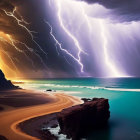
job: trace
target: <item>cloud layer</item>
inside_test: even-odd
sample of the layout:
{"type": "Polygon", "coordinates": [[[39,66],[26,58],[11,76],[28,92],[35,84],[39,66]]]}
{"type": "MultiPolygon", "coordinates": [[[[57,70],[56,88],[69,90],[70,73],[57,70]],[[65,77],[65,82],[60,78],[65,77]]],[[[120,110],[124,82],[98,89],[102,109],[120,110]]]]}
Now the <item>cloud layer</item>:
{"type": "Polygon", "coordinates": [[[118,20],[125,22],[137,21],[140,20],[140,1],[138,0],[78,0],[80,1],[84,1],[90,4],[98,3],[99,4],[107,8],[107,9],[111,9],[114,15],[117,16],[118,20]]]}
{"type": "Polygon", "coordinates": [[[57,77],[61,77],[63,75],[68,75],[72,73],[73,73],[74,69],[72,68],[70,73],[66,70],[72,67],[64,60],[63,55],[62,55],[58,57],[54,44],[53,40],[50,39],[50,29],[43,20],[46,19],[46,6],[42,8],[45,2],[43,1],[35,2],[34,0],[30,0],[27,2],[20,0],[0,0],[0,39],[1,37],[0,44],[0,51],[2,60],[4,65],[7,65],[9,69],[6,71],[10,71],[10,69],[14,70],[14,71],[19,74],[16,75],[27,75],[30,77],[32,77],[36,75],[38,77],[42,77],[42,75],[45,77],[52,77],[53,75],[57,77]],[[23,27],[24,26],[28,28],[29,32],[23,27]],[[23,21],[24,20],[25,20],[29,22],[29,24],[23,21]],[[31,35],[31,33],[34,37],[33,39],[31,35]],[[15,17],[11,16],[12,13],[15,17]],[[36,33],[32,32],[29,31],[35,31],[36,33]],[[16,11],[14,11],[14,10],[16,6],[16,11]],[[23,26],[19,26],[19,24],[23,25],[23,26]],[[19,21],[16,20],[18,19],[19,21]]]}
{"type": "MultiPolygon", "coordinates": [[[[21,0],[0,0],[0,57],[1,57],[6,69],[11,69],[15,71],[20,75],[19,72],[24,76],[31,77],[67,77],[83,76],[80,72],[80,68],[78,64],[72,58],[62,51],[55,45],[55,41],[50,34],[50,27],[43,21],[45,20],[49,22],[53,27],[53,32],[56,37],[62,45],[62,47],[66,49],[70,52],[77,58],[77,50],[73,41],[64,31],[61,27],[57,15],[57,10],[56,1],[52,1],[52,5],[49,5],[49,1],[41,0],[38,1],[32,0],[25,1],[21,0]],[[20,23],[31,31],[35,31],[37,33],[31,32],[34,36],[34,38],[32,38],[29,32],[25,28],[18,25],[20,23]],[[10,16],[14,10],[15,17],[10,16]],[[14,46],[10,39],[14,40],[14,46]],[[23,19],[29,23],[24,22],[23,19]],[[17,8],[15,12],[15,7],[17,8]],[[4,12],[6,11],[8,15],[4,12]],[[14,18],[16,17],[18,21],[14,18]]],[[[140,19],[140,10],[139,6],[140,4],[139,0],[81,0],[86,2],[90,5],[91,9],[91,15],[87,16],[100,17],[104,20],[109,17],[113,22],[121,23],[118,25],[112,24],[105,25],[108,32],[108,43],[109,43],[108,47],[112,47],[108,50],[111,52],[111,58],[116,61],[118,67],[126,68],[128,73],[131,75],[139,75],[138,68],[139,70],[140,65],[138,60],[139,56],[139,44],[140,40],[138,36],[139,26],[137,23],[140,19]],[[92,6],[93,4],[97,4],[102,5],[96,7],[92,6]],[[125,26],[123,22],[128,22],[128,26],[125,26]],[[135,23],[129,26],[132,21],[137,21],[135,23]],[[92,14],[92,11],[96,13],[92,14]],[[132,46],[134,46],[132,50],[132,46]]],[[[85,76],[94,76],[100,77],[104,76],[104,72],[107,73],[109,72],[105,70],[106,66],[104,62],[102,46],[102,40],[100,32],[100,27],[97,21],[92,18],[91,23],[92,32],[89,33],[89,28],[87,24],[87,19],[82,15],[82,11],[79,7],[77,0],[73,1],[73,4],[68,4],[69,0],[63,0],[64,3],[62,11],[63,21],[65,25],[71,32],[79,41],[84,50],[88,55],[81,54],[81,60],[84,65],[85,76]],[[74,9],[74,4],[76,4],[74,9]]],[[[88,6],[85,10],[85,13],[88,13],[88,6]]]]}

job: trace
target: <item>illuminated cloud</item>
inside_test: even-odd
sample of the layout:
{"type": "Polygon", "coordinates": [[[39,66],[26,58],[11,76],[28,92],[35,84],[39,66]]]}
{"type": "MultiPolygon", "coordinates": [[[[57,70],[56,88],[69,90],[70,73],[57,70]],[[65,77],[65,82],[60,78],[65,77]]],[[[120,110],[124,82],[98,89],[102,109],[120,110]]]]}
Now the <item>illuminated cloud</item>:
{"type": "Polygon", "coordinates": [[[140,51],[139,46],[140,41],[139,34],[140,30],[139,19],[140,14],[139,1],[133,0],[134,1],[126,0],[116,0],[112,2],[111,0],[92,0],[87,2],[87,0],[80,2],[80,0],[60,0],[61,6],[63,7],[61,10],[61,17],[63,20],[63,26],[70,32],[73,37],[77,39],[83,51],[87,53],[86,55],[80,51],[80,59],[77,57],[78,51],[73,39],[68,34],[60,24],[60,17],[58,17],[58,6],[57,4],[58,0],[41,0],[37,1],[33,0],[24,1],[20,0],[0,0],[0,67],[6,71],[8,76],[14,75],[26,77],[79,77],[83,76],[104,77],[118,75],[140,76],[139,71],[140,67],[139,56],[140,51]],[[64,51],[59,47],[60,43],[62,48],[74,56],[74,57],[73,58],[64,51]],[[81,73],[81,67],[77,62],[80,61],[83,66],[84,73],[81,73]],[[22,25],[27,27],[29,30],[28,32],[25,27],[19,26],[19,20],[22,25]],[[51,27],[45,23],[44,20],[50,23],[51,27]],[[103,53],[105,48],[104,45],[107,48],[106,53],[103,53]],[[49,33],[52,27],[53,35],[49,33]],[[99,24],[102,18],[103,24],[99,24]],[[9,16],[13,13],[14,11],[14,16],[9,16]],[[107,59],[105,59],[106,54],[108,54],[107,59]],[[56,44],[56,38],[59,44],[56,44]],[[73,60],[75,57],[78,61],[73,60]],[[30,34],[31,32],[34,37],[30,34]]]}
{"type": "Polygon", "coordinates": [[[82,1],[86,2],[90,4],[94,4],[96,3],[101,5],[105,7],[106,8],[111,10],[112,16],[111,14],[105,16],[109,16],[109,17],[114,19],[117,22],[127,22],[136,21],[140,20],[140,1],[138,0],[79,0],[77,1],[82,1]]]}
{"type": "MultiPolygon", "coordinates": [[[[19,13],[16,1],[12,1],[12,4],[10,1],[2,0],[0,2],[0,40],[1,62],[4,65],[0,67],[5,70],[6,68],[6,74],[9,76],[7,73],[12,70],[13,72],[17,74],[17,76],[21,75],[22,77],[25,73],[29,73],[29,71],[36,71],[42,69],[46,69],[47,71],[46,65],[44,59],[46,59],[47,55],[46,53],[41,47],[35,40],[34,37],[36,33],[35,31],[30,30],[30,23],[26,22],[23,17],[19,13]],[[13,63],[7,63],[7,61],[11,61],[13,63]],[[8,54],[8,58],[6,57],[8,54]],[[8,60],[4,59],[7,58],[8,60]]],[[[11,77],[12,75],[14,73],[11,73],[11,77]]]]}

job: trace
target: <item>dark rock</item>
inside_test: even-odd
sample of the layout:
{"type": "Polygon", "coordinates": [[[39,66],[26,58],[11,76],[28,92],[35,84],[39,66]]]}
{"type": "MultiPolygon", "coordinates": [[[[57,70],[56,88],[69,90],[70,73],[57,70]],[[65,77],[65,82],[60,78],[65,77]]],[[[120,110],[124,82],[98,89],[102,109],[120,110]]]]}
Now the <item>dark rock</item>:
{"type": "Polygon", "coordinates": [[[0,106],[0,111],[3,111],[4,109],[4,108],[0,106]]]}
{"type": "Polygon", "coordinates": [[[9,140],[7,138],[1,135],[0,136],[0,140],[9,140]]]}
{"type": "Polygon", "coordinates": [[[103,128],[107,125],[108,120],[110,116],[109,106],[108,99],[100,98],[95,98],[90,101],[86,101],[85,103],[81,105],[77,105],[67,109],[62,110],[59,114],[58,112],[57,118],[60,126],[61,132],[62,133],[67,135],[68,137],[69,138],[73,138],[71,139],[76,140],[80,139],[80,137],[84,135],[84,132],[87,132],[88,128],[89,129],[95,130],[103,128]]]}
{"type": "Polygon", "coordinates": [[[91,101],[91,99],[87,98],[82,98],[81,100],[85,101],[83,102],[91,101]]]}
{"type": "Polygon", "coordinates": [[[50,91],[51,92],[53,90],[49,89],[45,91],[50,91]]]}
{"type": "Polygon", "coordinates": [[[58,124],[53,124],[55,125],[51,126],[51,128],[55,128],[58,127],[58,124]]]}
{"type": "Polygon", "coordinates": [[[47,128],[46,130],[40,131],[39,132],[43,138],[43,139],[52,140],[58,140],[56,136],[52,134],[51,133],[47,128]]]}
{"type": "Polygon", "coordinates": [[[0,70],[0,90],[4,90],[13,89],[17,89],[18,87],[13,85],[9,79],[8,81],[5,77],[4,73],[0,70]]]}

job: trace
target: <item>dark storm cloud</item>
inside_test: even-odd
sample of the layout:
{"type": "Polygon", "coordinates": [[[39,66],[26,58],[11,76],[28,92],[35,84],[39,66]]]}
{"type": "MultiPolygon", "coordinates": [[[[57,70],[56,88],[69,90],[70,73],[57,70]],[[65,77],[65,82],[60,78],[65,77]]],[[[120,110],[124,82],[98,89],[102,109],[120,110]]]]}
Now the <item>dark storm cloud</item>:
{"type": "Polygon", "coordinates": [[[3,10],[4,9],[13,10],[14,7],[9,1],[5,0],[0,0],[0,9],[3,10]]]}
{"type": "MultiPolygon", "coordinates": [[[[30,48],[34,49],[36,47],[32,48],[33,44],[35,46],[31,40],[31,36],[29,34],[25,29],[18,25],[18,22],[13,17],[6,15],[5,10],[6,12],[10,12],[12,13],[16,5],[15,6],[16,1],[11,1],[15,3],[14,4],[9,1],[5,0],[0,0],[0,32],[2,32],[11,36],[13,40],[18,40],[18,41],[26,43],[30,48]]],[[[36,68],[36,69],[40,68],[41,65],[39,64],[41,63],[40,60],[38,62],[37,56],[32,56],[31,52],[23,45],[18,43],[15,43],[16,47],[25,52],[25,54],[18,51],[11,45],[8,42],[4,44],[3,43],[1,40],[1,49],[7,52],[12,59],[17,58],[15,59],[19,61],[15,61],[14,59],[15,64],[19,69],[24,70],[27,68],[31,69],[36,68]],[[31,61],[29,64],[29,58],[30,60],[34,59],[33,61],[37,62],[36,63],[33,68],[32,64],[31,66],[31,61]],[[27,56],[24,55],[26,54],[27,56]],[[37,64],[37,68],[36,66],[37,64]]],[[[20,20],[21,20],[21,16],[15,11],[14,15],[20,20]]],[[[36,51],[38,51],[37,49],[36,51]]],[[[9,59],[8,61],[10,61],[9,59]]]]}
{"type": "Polygon", "coordinates": [[[98,4],[102,5],[108,9],[111,9],[112,10],[114,15],[117,16],[118,20],[122,21],[123,22],[137,21],[140,20],[140,0],[82,0],[80,1],[84,1],[90,4],[98,3],[98,4]]]}
{"type": "MultiPolygon", "coordinates": [[[[33,70],[35,71],[44,68],[44,64],[42,64],[42,61],[45,57],[34,42],[33,42],[31,37],[27,31],[22,27],[18,25],[18,23],[15,18],[14,18],[10,16],[6,15],[5,11],[7,12],[11,12],[11,14],[16,6],[18,8],[19,5],[21,5],[20,1],[17,2],[16,0],[11,1],[5,0],[0,0],[0,32],[10,35],[13,38],[11,39],[17,40],[20,42],[26,43],[27,46],[36,53],[38,54],[36,55],[34,54],[30,51],[24,45],[19,43],[15,43],[16,47],[22,51],[25,53],[23,53],[21,52],[16,50],[15,47],[14,47],[7,42],[6,43],[0,42],[0,50],[4,50],[11,58],[14,62],[19,71],[21,71],[21,73],[29,70],[33,70]],[[33,62],[34,64],[31,63],[33,62]],[[39,56],[41,57],[38,57],[39,56]]],[[[22,18],[22,17],[19,13],[19,11],[15,11],[14,14],[20,21],[22,18]]],[[[6,56],[6,54],[1,51],[2,52],[2,56],[6,63],[11,60],[7,60],[6,62],[5,57],[8,59],[6,56]]],[[[11,64],[10,62],[9,67],[13,68],[12,62],[11,64]]],[[[30,25],[26,25],[28,29],[29,28],[30,30],[30,25]]],[[[24,22],[23,25],[25,25],[24,22]]]]}
{"type": "MultiPolygon", "coordinates": [[[[4,33],[11,34],[15,35],[15,36],[20,34],[21,35],[23,34],[21,33],[26,34],[26,31],[24,30],[19,26],[18,25],[17,21],[12,17],[5,15],[7,14],[3,11],[10,12],[12,13],[16,5],[15,4],[16,1],[13,0],[12,2],[14,3],[13,5],[10,1],[6,0],[0,0],[0,31],[3,31],[4,33]]],[[[21,16],[17,13],[19,12],[15,12],[14,14],[17,18],[21,20],[21,16]]]]}
{"type": "MultiPolygon", "coordinates": [[[[6,44],[0,41],[0,50],[2,50],[6,51],[13,60],[19,71],[25,75],[27,75],[25,73],[31,77],[35,75],[35,72],[44,73],[47,73],[43,76],[46,77],[62,77],[64,72],[65,73],[64,75],[68,77],[68,75],[73,75],[74,71],[74,68],[68,64],[66,60],[64,59],[63,55],[59,56],[57,54],[56,48],[54,45],[54,41],[51,37],[49,33],[50,33],[50,27],[47,27],[46,22],[45,24],[44,19],[47,20],[51,20],[49,19],[53,17],[47,12],[47,8],[46,1],[42,0],[38,1],[30,0],[26,1],[20,0],[0,0],[0,32],[11,35],[13,39],[26,43],[30,49],[34,51],[35,53],[30,52],[23,44],[16,43],[17,48],[18,48],[25,52],[25,54],[17,51],[16,49],[9,44],[8,43],[6,44]],[[28,32],[23,28],[19,26],[18,27],[18,23],[13,17],[7,16],[4,10],[8,12],[13,12],[13,11],[16,6],[17,9],[14,14],[17,18],[21,20],[22,18],[31,24],[25,26],[32,31],[35,31],[34,37],[35,41],[39,44],[42,50],[40,50],[38,45],[32,41],[32,39],[28,32]],[[46,52],[47,56],[43,53],[46,52]],[[37,55],[34,54],[36,53],[37,55]],[[69,69],[70,71],[67,70],[69,69]]],[[[2,56],[5,61],[9,67],[13,68],[13,67],[12,63],[9,63],[10,61],[4,52],[3,54],[2,52],[2,56]]],[[[25,25],[24,22],[23,25],[25,25]]]]}

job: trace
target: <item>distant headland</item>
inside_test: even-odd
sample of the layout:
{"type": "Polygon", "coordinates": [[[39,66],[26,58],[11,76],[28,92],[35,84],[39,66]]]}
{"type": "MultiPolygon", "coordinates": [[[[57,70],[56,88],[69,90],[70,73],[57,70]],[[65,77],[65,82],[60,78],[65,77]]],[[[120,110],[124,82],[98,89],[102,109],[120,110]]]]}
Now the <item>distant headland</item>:
{"type": "Polygon", "coordinates": [[[13,85],[11,81],[6,79],[4,73],[3,74],[2,70],[0,70],[0,90],[4,90],[17,89],[20,87],[13,85]]]}

